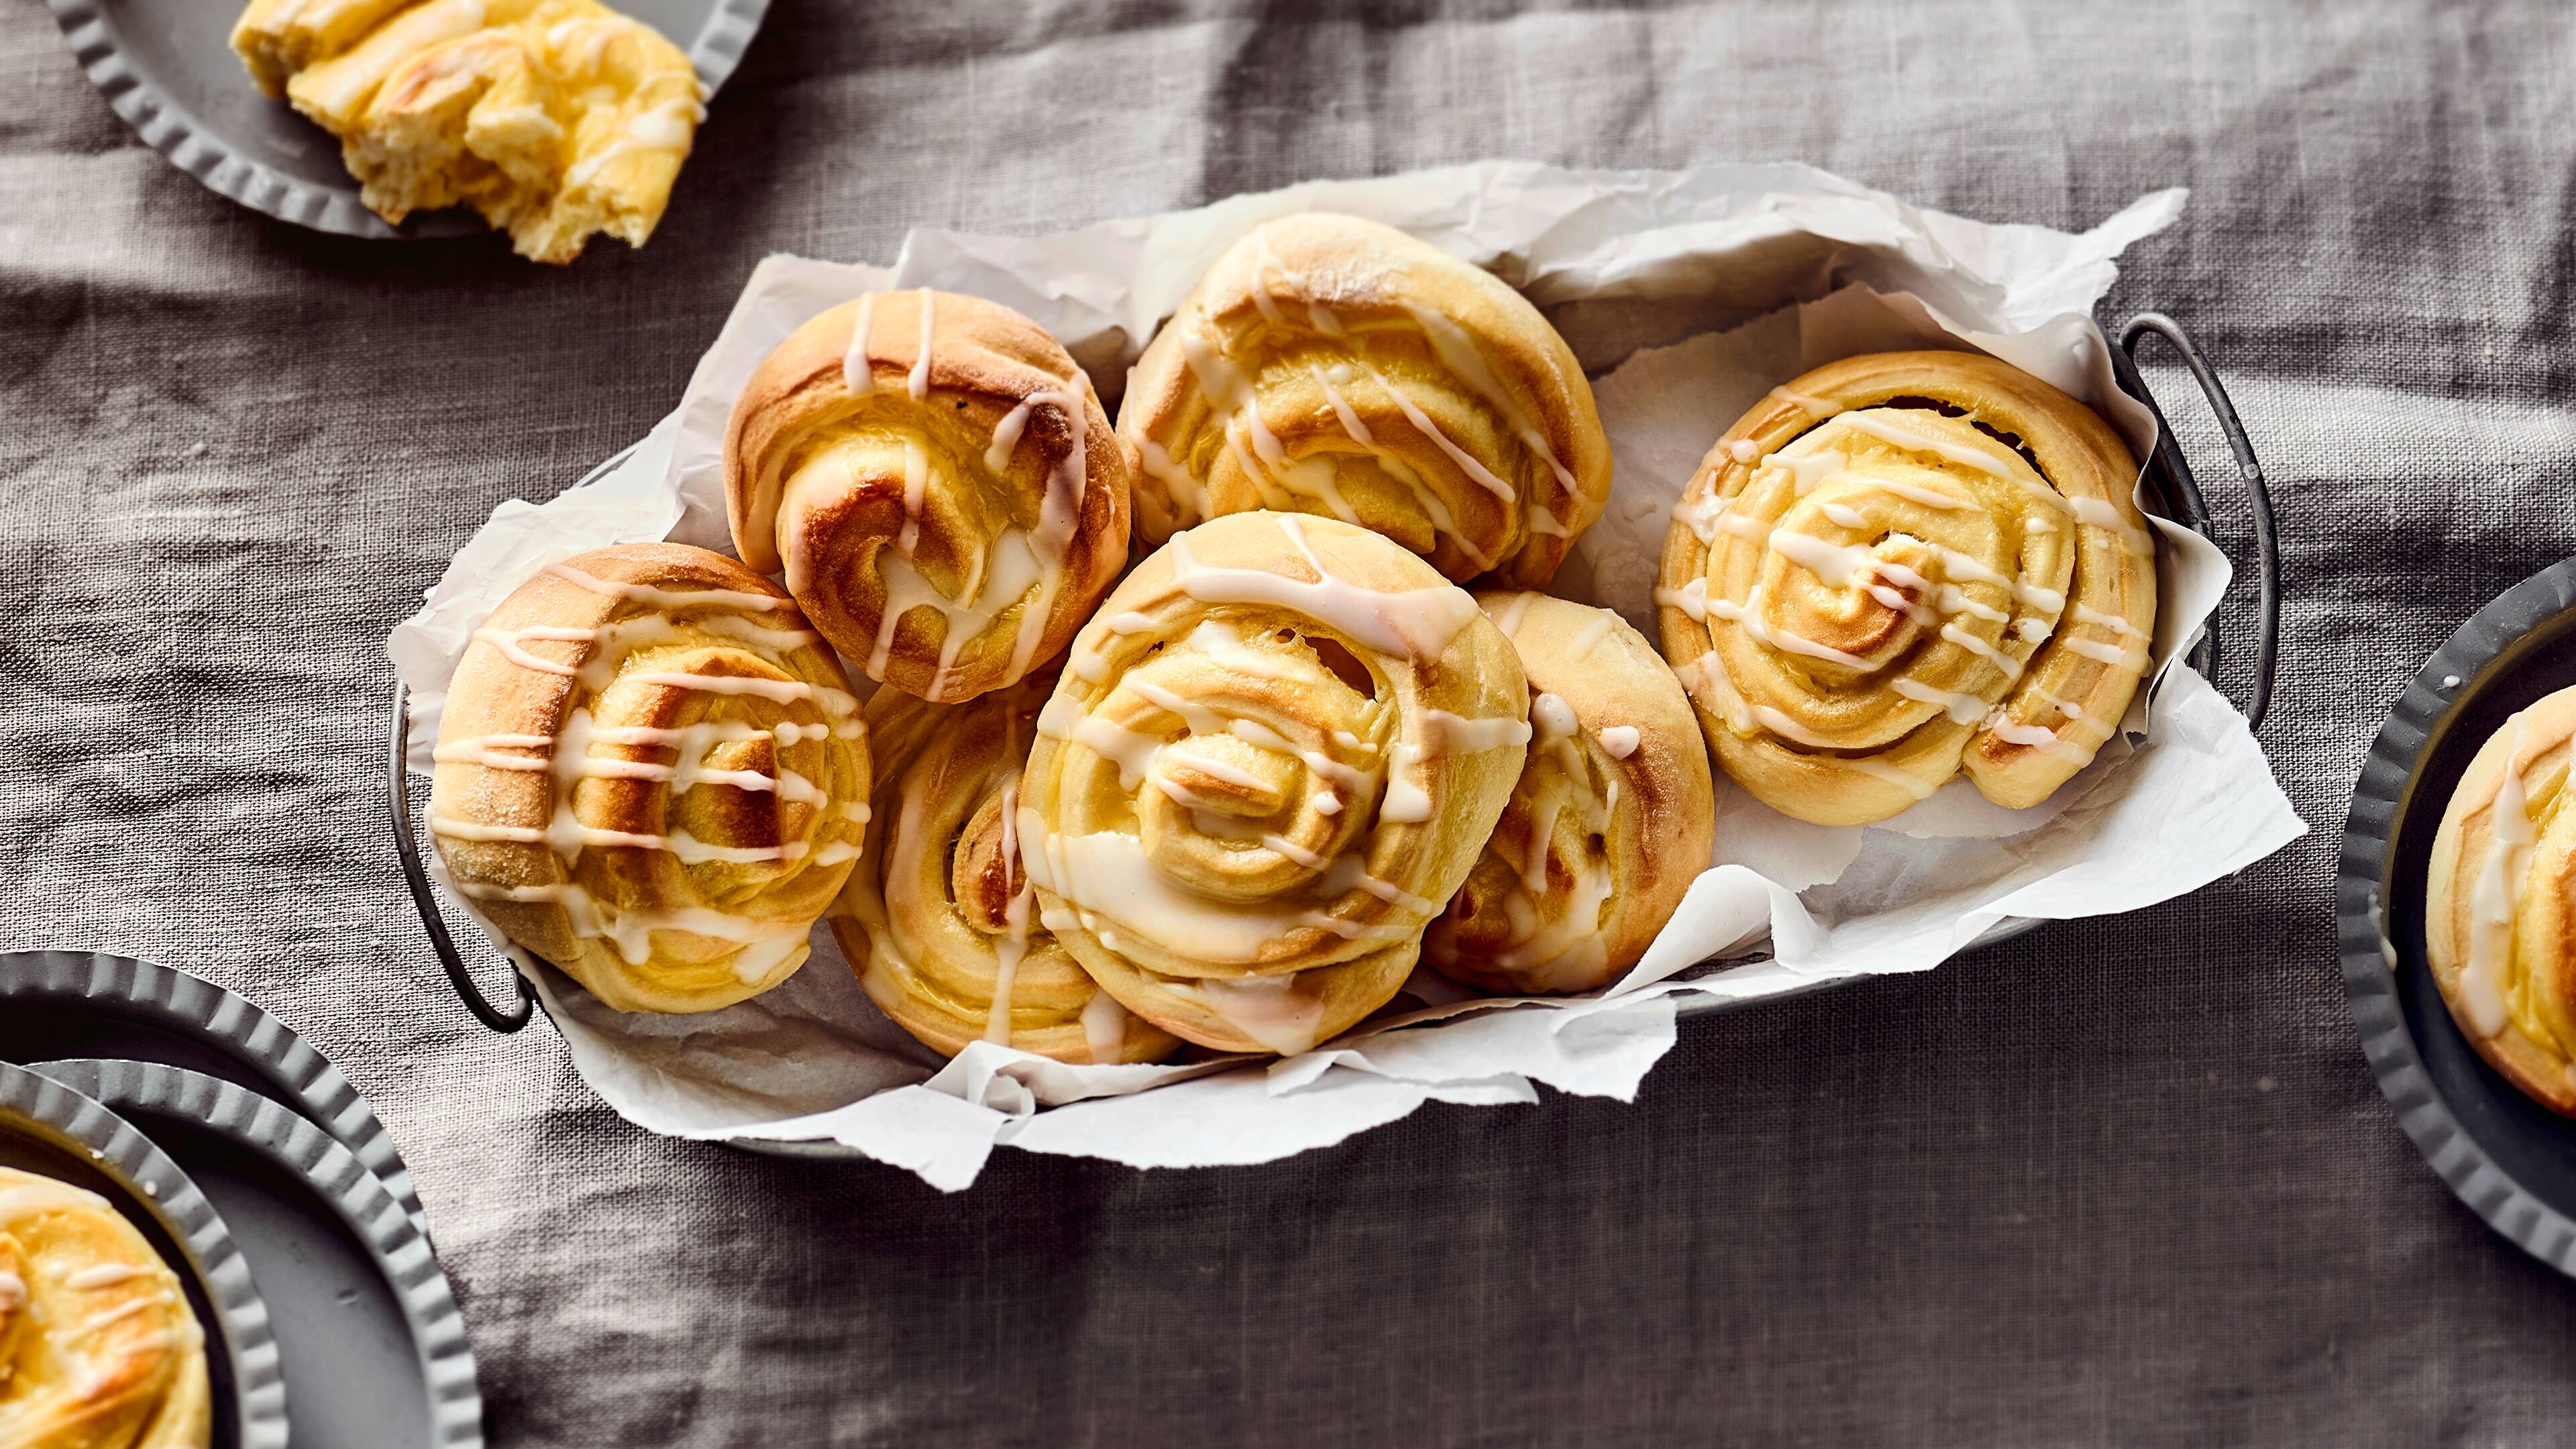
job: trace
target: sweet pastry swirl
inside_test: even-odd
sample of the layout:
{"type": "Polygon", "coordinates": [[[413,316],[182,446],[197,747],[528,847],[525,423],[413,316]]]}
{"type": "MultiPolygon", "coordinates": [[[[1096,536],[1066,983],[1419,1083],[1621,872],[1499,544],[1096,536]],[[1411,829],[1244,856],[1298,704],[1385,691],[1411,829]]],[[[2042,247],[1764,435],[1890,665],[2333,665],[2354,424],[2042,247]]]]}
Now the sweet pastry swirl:
{"type": "Polygon", "coordinates": [[[934,705],[893,690],[879,692],[867,711],[877,774],[869,842],[831,923],[870,997],[895,1021],[934,1049],[951,1057],[978,1039],[1074,1063],[1140,1063],[1166,1058],[1180,1045],[1171,1035],[1133,1016],[1099,988],[1043,925],[1017,842],[1021,776],[1040,710],[1056,683],[1046,671],[959,705],[934,705]]]}
{"type": "Polygon", "coordinates": [[[811,319],[762,361],[735,406],[725,447],[728,506],[736,550],[756,572],[779,573],[817,628],[870,677],[929,700],[959,701],[1008,684],[1062,651],[1127,561],[1131,468],[1085,373],[1029,318],[980,298],[922,290],[869,294],[811,319]]]}
{"type": "Polygon", "coordinates": [[[2513,717],[2475,756],[2444,810],[2430,860],[2424,911],[2428,963],[2456,1022],[2481,1056],[2529,1096],[2561,1114],[2576,1115],[2576,955],[2576,809],[2568,808],[2572,740],[2576,740],[2576,688],[2549,695],[2513,717]]]}
{"type": "Polygon", "coordinates": [[[863,720],[840,666],[785,595],[734,561],[702,549],[658,543],[619,545],[548,566],[501,603],[464,654],[447,699],[435,756],[431,826],[455,886],[518,945],[555,964],[617,1011],[696,1012],[736,1003],[785,980],[808,956],[808,935],[851,874],[869,814],[870,763],[863,720]]]}
{"type": "Polygon", "coordinates": [[[1708,758],[1691,705],[1669,668],[1642,636],[1612,612],[1535,593],[1488,592],[1477,600],[1514,646],[1528,679],[1533,736],[1523,772],[1482,855],[1425,938],[1425,956],[1437,971],[1462,983],[1508,994],[1576,993],[1607,985],[1643,956],[1711,855],[1715,807],[1708,758]]]}
{"type": "Polygon", "coordinates": [[[1529,734],[1526,682],[1509,644],[1469,597],[1399,545],[1348,524],[1290,514],[1224,516],[1175,537],[1124,581],[1081,635],[1041,716],[1019,795],[1019,843],[1049,930],[1098,982],[1133,1012],[1188,1040],[1221,1050],[1293,1053],[1346,1029],[1395,993],[1419,955],[1421,934],[1468,872],[1518,779],[1529,734]]]}
{"type": "Polygon", "coordinates": [[[2014,809],[2039,803],[2087,763],[2117,726],[2148,664],[2157,597],[2153,535],[2130,497],[2137,465],[2118,435],[2087,407],[2026,373],[1978,353],[1916,352],[1860,356],[1816,370],[1765,396],[1711,451],[1675,509],[1656,594],[1665,651],[1694,700],[1720,766],[1766,804],[1797,818],[1827,825],[1865,824],[1897,814],[1963,771],[1989,800],[2014,809]]]}
{"type": "Polygon", "coordinates": [[[397,224],[414,211],[470,204],[532,260],[562,264],[579,255],[590,235],[603,230],[640,247],[655,229],[704,112],[704,92],[686,55],[651,27],[590,0],[251,0],[236,23],[231,42],[265,92],[281,95],[342,141],[344,159],[371,210],[397,224]]]}
{"type": "Polygon", "coordinates": [[[1139,448],[1138,531],[1155,543],[1206,518],[1263,508],[1333,517],[1395,538],[1455,582],[1490,573],[1513,588],[1542,586],[1606,502],[1611,463],[1589,385],[1569,348],[1529,301],[1489,273],[1392,228],[1345,215],[1305,214],[1265,222],[1224,253],[1140,357],[1121,408],[1119,430],[1139,448]]]}
{"type": "Polygon", "coordinates": [[[33,1173],[0,1166],[0,1444],[15,1449],[207,1449],[212,1432],[205,1336],[179,1280],[135,1227],[99,1195],[33,1173]]]}

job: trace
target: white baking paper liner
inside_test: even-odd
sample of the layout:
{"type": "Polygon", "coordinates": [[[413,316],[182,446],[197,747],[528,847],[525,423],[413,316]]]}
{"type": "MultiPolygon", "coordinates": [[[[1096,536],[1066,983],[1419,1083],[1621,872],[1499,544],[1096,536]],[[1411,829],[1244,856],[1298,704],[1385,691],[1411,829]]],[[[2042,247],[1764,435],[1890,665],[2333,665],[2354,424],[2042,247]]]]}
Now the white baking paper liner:
{"type": "MultiPolygon", "coordinates": [[[[2096,763],[2034,810],[2004,812],[1956,783],[1884,826],[1823,829],[1777,816],[1721,776],[1717,856],[1628,978],[1590,998],[1471,1000],[1423,972],[1403,1006],[1301,1056],[1140,1067],[1069,1066],[982,1042],[944,1065],[867,1003],[827,928],[797,976],[754,1002],[684,1018],[614,1013],[550,968],[536,982],[581,1074],[618,1112],[649,1130],[687,1138],[835,1141],[953,1191],[971,1183],[996,1144],[1160,1167],[1260,1162],[1329,1144],[1434,1100],[1473,1104],[1533,1101],[1536,1085],[1625,1100],[1674,1042],[1676,996],[1758,997],[1864,974],[1929,969],[2002,920],[2115,914],[2181,895],[2265,856],[2304,831],[2241,716],[2180,660],[2227,588],[2227,559],[2198,534],[2158,519],[2162,584],[2153,682],[2096,763]],[[1704,963],[1755,953],[1767,937],[1770,957],[1686,976],[1704,963]]],[[[915,230],[891,269],[773,257],[761,263],[674,410],[616,470],[540,505],[503,503],[388,646],[414,701],[414,763],[425,769],[443,691],[474,627],[542,564],[614,542],[667,537],[730,552],[719,452],[731,403],[761,357],[812,314],[874,287],[929,286],[981,295],[1025,311],[1063,340],[1114,404],[1137,352],[1214,257],[1258,220],[1296,210],[1333,209],[1383,220],[1494,270],[1540,303],[1592,373],[1616,465],[1611,502],[1550,591],[1615,608],[1655,639],[1650,593],[1673,502],[1711,443],[1768,388],[1816,365],[1860,352],[1927,346],[1982,349],[2043,377],[2109,415],[2144,458],[2154,439],[2152,415],[2118,391],[2091,307],[2112,283],[2117,253],[2178,215],[2182,192],[2153,192],[2082,235],[1948,217],[1800,165],[1706,166],[1680,172],[1588,172],[1493,162],[1364,181],[1312,183],[1185,212],[1027,239],[915,230]]]]}

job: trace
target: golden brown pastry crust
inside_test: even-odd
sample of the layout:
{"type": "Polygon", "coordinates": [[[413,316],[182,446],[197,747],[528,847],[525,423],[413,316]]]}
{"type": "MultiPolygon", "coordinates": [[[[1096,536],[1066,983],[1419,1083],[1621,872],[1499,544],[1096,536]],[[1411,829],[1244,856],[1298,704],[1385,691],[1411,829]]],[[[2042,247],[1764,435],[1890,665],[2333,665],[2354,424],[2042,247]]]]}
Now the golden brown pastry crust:
{"type": "Polygon", "coordinates": [[[845,883],[863,840],[870,777],[865,728],[841,668],[784,594],[728,557],[677,544],[612,546],[547,567],[500,604],[464,654],[446,700],[436,755],[431,827],[456,887],[515,942],[561,968],[617,1011],[709,1011],[753,996],[791,975],[808,956],[807,934],[845,883]]]}
{"type": "Polygon", "coordinates": [[[1136,363],[1120,413],[1120,432],[1140,448],[1139,534],[1155,543],[1208,517],[1270,508],[1338,518],[1395,538],[1455,582],[1488,573],[1514,588],[1542,586],[1606,502],[1612,463],[1589,385],[1568,346],[1532,304],[1493,275],[1386,225],[1320,212],[1262,223],[1220,257],[1136,363]]]}
{"type": "Polygon", "coordinates": [[[562,264],[579,254],[590,235],[603,230],[640,247],[655,229],[704,112],[702,88],[686,55],[650,27],[590,0],[252,0],[236,24],[232,42],[257,81],[339,137],[366,206],[396,224],[416,210],[472,205],[532,260],[562,264]]]}
{"type": "Polygon", "coordinates": [[[1422,930],[1467,874],[1518,778],[1528,735],[1526,682],[1509,644],[1469,597],[1400,546],[1358,527],[1297,515],[1257,513],[1224,516],[1176,537],[1127,577],[1079,638],[1042,716],[1022,784],[1020,844],[1050,931],[1127,1008],[1185,1039],[1222,1050],[1294,1053],[1344,1030],[1390,998],[1418,958],[1422,930]]]}
{"type": "Polygon", "coordinates": [[[2088,408],[2031,375],[1982,354],[1932,351],[1864,355],[1826,366],[1771,391],[1712,448],[1675,509],[1657,594],[1664,651],[1692,696],[1720,767],[1773,809],[1818,824],[1864,824],[1897,814],[1960,772],[1998,805],[2036,805],[2084,766],[2117,727],[2149,662],[2157,592],[2153,537],[2131,497],[2137,466],[2117,433],[2088,408]]]}
{"type": "Polygon", "coordinates": [[[0,1443],[15,1449],[207,1449],[212,1431],[205,1336],[178,1277],[115,1206],[95,1194],[35,1173],[0,1166],[0,1443]]]}
{"type": "Polygon", "coordinates": [[[2569,808],[2570,743],[2576,736],[2576,688],[2549,695],[2517,715],[2480,748],[2445,807],[2428,865],[2424,941],[2436,982],[2461,1031],[2485,1060],[2529,1096],[2558,1113],[2576,1116],[2576,955],[2576,809],[2569,808]]]}
{"type": "Polygon", "coordinates": [[[1690,704],[1674,674],[1647,641],[1613,612],[1529,592],[1486,592],[1477,600],[1514,646],[1528,679],[1534,733],[1524,771],[1485,850],[1425,940],[1425,957],[1442,975],[1505,995],[1582,992],[1610,984],[1641,958],[1710,858],[1714,832],[1713,788],[1707,751],[1690,704]]]}
{"type": "Polygon", "coordinates": [[[867,711],[877,775],[868,845],[831,921],[868,995],[898,1024],[943,1055],[954,1056],[975,1040],[997,1040],[1012,1047],[1072,1063],[1158,1062],[1179,1048],[1176,1038],[1133,1016],[1097,986],[1043,925],[1017,843],[1019,781],[1041,708],[1055,685],[1052,673],[1041,673],[959,705],[932,704],[894,690],[880,691],[867,711]]]}
{"type": "Polygon", "coordinates": [[[790,591],[846,659],[873,678],[925,699],[959,701],[1008,684],[1061,652],[1127,562],[1131,468],[1086,375],[1041,327],[1013,310],[975,297],[922,290],[871,294],[810,319],[763,360],[735,404],[725,452],[729,520],[738,552],[758,572],[784,571],[790,591]],[[865,348],[852,346],[866,322],[865,348]]]}

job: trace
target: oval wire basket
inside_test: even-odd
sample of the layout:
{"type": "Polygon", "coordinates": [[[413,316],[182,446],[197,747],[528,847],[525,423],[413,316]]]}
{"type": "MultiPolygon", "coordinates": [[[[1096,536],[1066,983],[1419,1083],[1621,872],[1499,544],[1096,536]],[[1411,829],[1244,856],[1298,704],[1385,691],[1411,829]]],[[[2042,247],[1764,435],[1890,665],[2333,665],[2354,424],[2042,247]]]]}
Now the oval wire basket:
{"type": "MultiPolygon", "coordinates": [[[[2144,472],[2159,512],[2221,546],[2204,493],[2133,357],[2147,336],[2161,337],[2175,349],[2207,400],[2226,442],[2249,502],[2254,559],[2255,625],[2242,707],[2250,725],[2259,731],[2268,710],[2276,670],[2280,613],[2280,562],[2271,502],[2261,469],[2237,412],[2208,358],[2180,324],[2162,313],[2145,312],[2128,320],[2110,357],[2119,383],[2155,415],[2159,437],[2144,472]]],[[[514,949],[507,952],[517,999],[505,1008],[484,993],[452,936],[421,856],[410,803],[409,716],[406,691],[397,683],[392,699],[388,765],[389,821],[401,869],[432,949],[456,995],[475,1019],[494,1032],[513,1033],[525,1027],[538,1012],[538,997],[527,979],[534,966],[514,949]]],[[[1839,978],[1752,999],[1696,994],[1678,1008],[1683,1015],[1707,1014],[1811,993],[1860,978],[1839,978]]],[[[786,1156],[855,1157],[856,1153],[832,1143],[737,1142],[739,1146],[786,1156]]],[[[2215,629],[2205,630],[2188,657],[2195,670],[2214,681],[2220,665],[2220,640],[2215,629]]],[[[1985,946],[2020,935],[2043,923],[2034,919],[2006,919],[1989,928],[1974,945],[1985,946]]],[[[587,484],[617,466],[634,451],[631,446],[602,462],[581,481],[587,484]]]]}

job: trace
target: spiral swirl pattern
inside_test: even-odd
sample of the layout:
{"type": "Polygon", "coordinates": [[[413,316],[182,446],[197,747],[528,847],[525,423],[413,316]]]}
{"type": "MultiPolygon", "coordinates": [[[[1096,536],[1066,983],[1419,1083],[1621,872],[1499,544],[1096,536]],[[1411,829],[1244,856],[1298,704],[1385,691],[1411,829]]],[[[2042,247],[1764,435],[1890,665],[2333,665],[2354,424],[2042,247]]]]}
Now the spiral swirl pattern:
{"type": "Polygon", "coordinates": [[[615,1010],[689,1013],[730,1005],[778,984],[807,959],[809,931],[847,881],[868,820],[869,758],[864,725],[842,669],[785,595],[729,558],[686,546],[634,543],[552,564],[511,595],[477,634],[452,683],[437,744],[431,827],[457,889],[513,941],[564,970],[615,1010]]]}
{"type": "Polygon", "coordinates": [[[2037,379],[1981,354],[1926,352],[1861,356],[1810,373],[1764,398],[1711,452],[1676,508],[1657,596],[1666,653],[1695,700],[1710,744],[1725,770],[1775,810],[1821,824],[1863,824],[1897,814],[1963,771],[1986,797],[2009,808],[2036,805],[2087,763],[2117,726],[2148,664],[2157,597],[2152,536],[2130,497],[2136,465],[2118,436],[2092,411],[2037,379]]]}
{"type": "Polygon", "coordinates": [[[23,1170],[0,1167],[0,1443],[15,1449],[207,1449],[211,1433],[211,1404],[204,1335],[177,1277],[112,1203],[93,1193],[23,1170]]]}
{"type": "Polygon", "coordinates": [[[1606,501],[1611,462],[1588,383],[1568,347],[1528,300],[1488,273],[1392,228],[1351,217],[1313,213],[1265,222],[1224,253],[1137,362],[1119,421],[1142,458],[1137,498],[1139,532],[1155,543],[1206,518],[1255,509],[1334,517],[1395,539],[1455,582],[1488,573],[1517,588],[1543,585],[1606,501]]]}
{"type": "Polygon", "coordinates": [[[1261,513],[1226,516],[1177,536],[1129,576],[1079,638],[1038,726],[1019,801],[1021,849],[1051,932],[1127,1008],[1185,1039],[1222,1050],[1296,1052],[1345,1029],[1392,996],[1419,955],[1421,933],[1472,865],[1519,773],[1528,735],[1525,680],[1508,644],[1465,593],[1389,540],[1334,521],[1261,513]]]}
{"type": "Polygon", "coordinates": [[[2429,862],[2425,911],[2426,952],[2438,986],[2463,1033],[2485,1059],[2526,1094],[2561,1114],[2576,1116],[2576,943],[2576,809],[2568,809],[2570,764],[2576,762],[2576,688],[2551,694],[2516,715],[2475,756],[2444,809],[2429,862]]]}
{"type": "Polygon", "coordinates": [[[729,512],[736,549],[755,572],[783,572],[789,591],[839,652],[872,678],[928,700],[959,701],[1011,683],[1062,651],[1127,561],[1130,467],[1086,376],[1043,329],[1010,309],[976,298],[927,290],[867,295],[806,322],[762,362],[735,405],[725,447],[729,512]]]}
{"type": "Polygon", "coordinates": [[[1643,956],[1711,855],[1715,808],[1707,753],[1689,702],[1669,668],[1642,636],[1612,612],[1534,593],[1488,592],[1477,600],[1513,645],[1528,677],[1533,735],[1525,766],[1492,836],[1467,879],[1425,937],[1425,956],[1436,970],[1460,982],[1507,994],[1579,993],[1607,985],[1643,956]]]}
{"type": "Polygon", "coordinates": [[[870,741],[878,772],[871,815],[877,823],[832,923],[869,996],[897,1022],[934,1050],[953,1056],[974,1040],[992,1041],[1071,1063],[1135,1063],[1161,1060],[1179,1047],[1172,1035],[1134,1017],[1099,988],[1042,924],[1017,842],[1021,774],[1041,709],[1056,683],[1049,671],[959,705],[934,705],[891,690],[880,693],[868,709],[870,741]]]}

